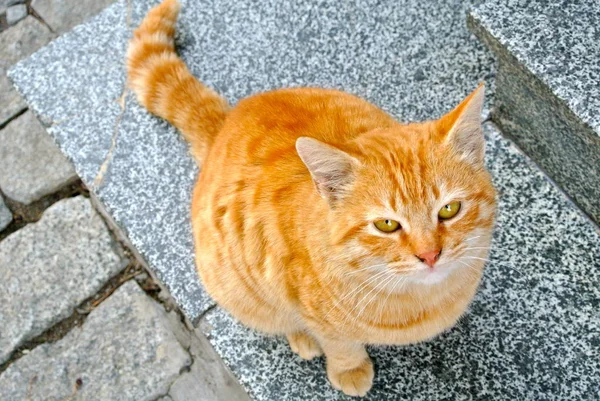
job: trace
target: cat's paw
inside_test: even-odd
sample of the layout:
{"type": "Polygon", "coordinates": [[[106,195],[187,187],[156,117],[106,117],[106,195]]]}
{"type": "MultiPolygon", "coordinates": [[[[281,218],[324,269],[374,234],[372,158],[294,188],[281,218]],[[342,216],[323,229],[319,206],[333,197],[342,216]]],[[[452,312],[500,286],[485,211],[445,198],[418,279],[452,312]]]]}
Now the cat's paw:
{"type": "Polygon", "coordinates": [[[308,360],[321,356],[323,352],[320,346],[316,340],[311,335],[301,332],[295,332],[287,335],[288,342],[293,352],[297,354],[302,358],[308,360]]]}
{"type": "Polygon", "coordinates": [[[373,364],[369,358],[366,358],[358,367],[348,370],[336,371],[335,367],[327,366],[327,373],[332,386],[350,396],[365,396],[370,389],[371,389],[374,376],[373,364]]]}

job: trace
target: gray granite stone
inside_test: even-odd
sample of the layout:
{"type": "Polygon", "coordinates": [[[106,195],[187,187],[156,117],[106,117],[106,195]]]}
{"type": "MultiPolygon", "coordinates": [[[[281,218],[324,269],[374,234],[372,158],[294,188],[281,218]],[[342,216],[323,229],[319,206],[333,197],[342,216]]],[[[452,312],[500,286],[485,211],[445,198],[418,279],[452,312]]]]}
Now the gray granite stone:
{"type": "Polygon", "coordinates": [[[7,24],[12,25],[16,24],[19,21],[23,19],[27,16],[28,12],[27,10],[27,6],[23,4],[19,4],[17,5],[9,6],[6,11],[6,18],[7,24]]]}
{"type": "Polygon", "coordinates": [[[31,6],[37,13],[52,29],[56,33],[61,34],[70,31],[73,27],[82,23],[86,20],[95,15],[114,2],[114,0],[32,0],[31,6]]]}
{"type": "Polygon", "coordinates": [[[80,400],[93,401],[119,400],[126,401],[155,400],[167,393],[171,383],[191,362],[191,358],[173,332],[182,328],[173,326],[173,322],[161,306],[146,295],[133,280],[122,286],[89,315],[82,327],[76,327],[62,339],[55,343],[41,345],[9,366],[0,376],[0,400],[80,400]],[[75,389],[78,379],[81,383],[79,388],[75,389]]]}
{"type": "Polygon", "coordinates": [[[13,87],[7,77],[7,72],[9,67],[18,61],[30,55],[48,42],[53,38],[53,34],[42,24],[33,17],[28,17],[15,26],[8,29],[0,33],[0,92],[2,95],[0,98],[0,126],[4,125],[6,121],[14,116],[26,108],[26,104],[13,87]]]}
{"type": "Polygon", "coordinates": [[[499,65],[492,119],[566,191],[588,215],[600,223],[600,118],[597,111],[600,105],[600,32],[597,28],[600,24],[600,6],[594,2],[552,2],[535,0],[528,2],[488,2],[472,10],[469,16],[469,27],[498,55],[499,65]]]}
{"type": "MultiPolygon", "coordinates": [[[[437,117],[459,101],[485,79],[493,85],[492,55],[473,39],[464,26],[464,15],[471,1],[439,1],[435,7],[415,1],[341,3],[336,1],[262,2],[228,0],[216,3],[185,1],[178,29],[178,50],[193,72],[205,82],[226,95],[233,103],[250,94],[283,86],[315,85],[340,88],[367,98],[405,121],[437,117]]],[[[119,1],[85,24],[77,27],[11,70],[10,76],[33,109],[50,128],[50,132],[74,163],[84,182],[95,192],[172,294],[191,320],[195,320],[210,303],[200,286],[193,264],[192,245],[188,218],[189,192],[197,171],[173,129],[148,114],[129,98],[123,114],[119,102],[125,80],[123,65],[126,44],[131,32],[155,1],[141,0],[127,5],[125,1],[119,1]]]]}
{"type": "MultiPolygon", "coordinates": [[[[365,399],[372,400],[408,399],[413,400],[597,400],[600,393],[598,347],[600,317],[597,312],[598,288],[600,277],[600,233],[535,166],[512,145],[502,138],[493,126],[487,125],[487,163],[499,193],[498,217],[492,250],[481,287],[470,309],[455,327],[429,342],[403,347],[370,347],[370,353],[375,359],[376,375],[373,388],[365,399]]],[[[284,339],[262,335],[242,326],[219,307],[207,315],[209,326],[206,331],[212,344],[255,400],[289,399],[320,400],[352,399],[331,388],[326,379],[323,358],[305,362],[292,353],[284,339]]]]}
{"type": "Polygon", "coordinates": [[[39,222],[27,225],[0,242],[0,319],[2,326],[0,333],[0,363],[4,362],[14,349],[26,341],[40,334],[54,324],[69,316],[79,304],[96,293],[107,280],[123,269],[127,262],[118,244],[113,241],[103,221],[92,208],[88,198],[77,197],[60,201],[47,209],[39,222]]]}
{"type": "Polygon", "coordinates": [[[250,399],[230,371],[224,365],[222,361],[213,348],[200,329],[196,329],[196,331],[191,337],[191,342],[189,351],[192,356],[193,360],[190,371],[183,374],[176,380],[174,381],[169,390],[169,395],[173,401],[187,401],[191,400],[214,401],[249,401],[250,399]]]}
{"type": "Polygon", "coordinates": [[[96,112],[71,118],[48,129],[59,146],[73,161],[78,173],[128,239],[156,274],[188,316],[192,320],[213,303],[202,289],[194,267],[193,248],[189,208],[193,183],[198,170],[194,162],[187,154],[187,147],[174,128],[162,121],[151,116],[136,103],[132,94],[126,97],[123,110],[114,102],[96,112]]]}
{"type": "Polygon", "coordinates": [[[8,4],[9,0],[0,0],[0,14],[4,14],[5,13],[8,6],[8,4]]]}
{"type": "Polygon", "coordinates": [[[532,1],[487,1],[471,10],[471,15],[521,63],[550,88],[554,94],[571,108],[580,119],[591,127],[600,135],[600,58],[600,3],[593,1],[562,1],[534,0],[532,1]]]}
{"type": "Polygon", "coordinates": [[[77,180],[77,176],[71,164],[59,150],[35,117],[32,112],[28,111],[11,122],[0,132],[0,161],[0,185],[6,197],[23,204],[29,204],[47,195],[57,191],[62,187],[77,180]]]}
{"type": "Polygon", "coordinates": [[[26,0],[7,0],[7,5],[10,6],[18,4],[24,4],[28,1],[26,0]]]}
{"type": "Polygon", "coordinates": [[[12,214],[11,212],[5,204],[3,198],[0,194],[0,231],[1,231],[8,226],[12,220],[12,214]]]}

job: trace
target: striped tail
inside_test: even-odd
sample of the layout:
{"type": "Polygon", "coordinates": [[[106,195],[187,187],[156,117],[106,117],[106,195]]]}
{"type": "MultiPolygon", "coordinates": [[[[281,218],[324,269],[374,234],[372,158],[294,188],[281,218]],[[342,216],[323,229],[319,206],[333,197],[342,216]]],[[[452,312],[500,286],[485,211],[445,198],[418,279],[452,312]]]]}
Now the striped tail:
{"type": "Polygon", "coordinates": [[[129,45],[127,57],[127,66],[129,85],[137,96],[139,102],[152,113],[167,120],[181,131],[191,148],[191,153],[199,164],[204,160],[223,123],[229,108],[227,101],[213,90],[204,85],[194,77],[176,53],[174,44],[175,26],[180,7],[178,0],[164,0],[161,4],[153,8],[134,32],[134,36],[129,45]]]}

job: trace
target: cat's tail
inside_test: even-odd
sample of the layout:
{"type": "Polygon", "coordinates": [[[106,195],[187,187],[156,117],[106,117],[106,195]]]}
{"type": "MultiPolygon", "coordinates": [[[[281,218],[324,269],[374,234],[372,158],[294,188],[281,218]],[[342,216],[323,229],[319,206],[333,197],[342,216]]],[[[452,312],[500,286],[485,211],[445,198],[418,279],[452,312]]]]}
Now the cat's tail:
{"type": "Polygon", "coordinates": [[[227,101],[195,78],[181,59],[177,55],[174,44],[175,26],[180,7],[179,0],[164,0],[161,4],[153,8],[134,32],[134,36],[129,45],[127,57],[127,68],[129,85],[137,96],[139,102],[152,113],[165,119],[178,128],[190,145],[192,154],[199,164],[203,161],[222,125],[229,108],[227,101]]]}

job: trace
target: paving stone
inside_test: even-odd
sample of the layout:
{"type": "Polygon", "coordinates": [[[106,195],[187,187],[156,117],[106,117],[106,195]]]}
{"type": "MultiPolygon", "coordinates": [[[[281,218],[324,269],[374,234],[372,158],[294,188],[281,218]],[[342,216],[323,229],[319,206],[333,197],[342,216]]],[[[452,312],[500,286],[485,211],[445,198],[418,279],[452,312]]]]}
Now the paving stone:
{"type": "Polygon", "coordinates": [[[4,14],[5,13],[8,6],[8,4],[9,0],[0,0],[0,14],[4,14]]]}
{"type": "MultiPolygon", "coordinates": [[[[470,309],[454,328],[429,341],[414,345],[398,347],[370,347],[370,354],[375,359],[376,374],[373,388],[364,400],[529,400],[564,400],[597,401],[600,393],[598,347],[600,320],[597,306],[600,277],[600,231],[572,205],[563,193],[550,183],[537,167],[490,125],[486,125],[487,145],[487,164],[499,193],[497,224],[489,262],[480,288],[470,309]]],[[[302,400],[353,400],[332,388],[325,377],[323,357],[312,361],[303,361],[291,351],[285,339],[262,335],[243,326],[219,307],[208,313],[209,326],[206,331],[213,346],[253,398],[258,401],[287,399],[302,400]]]]}
{"type": "MultiPolygon", "coordinates": [[[[406,0],[398,2],[367,2],[309,1],[297,2],[227,0],[215,3],[185,1],[178,27],[177,49],[194,74],[234,102],[250,94],[278,87],[309,85],[339,88],[367,98],[403,120],[425,119],[439,116],[471,91],[484,79],[493,87],[493,60],[490,52],[475,40],[464,25],[465,13],[472,1],[450,0],[436,2],[436,8],[426,3],[406,0]]],[[[125,80],[123,61],[131,31],[156,1],[142,0],[133,2],[119,1],[87,23],[62,36],[43,50],[12,68],[10,75],[41,119],[53,127],[49,130],[59,145],[75,162],[77,171],[143,256],[192,322],[212,303],[201,288],[194,268],[189,220],[189,192],[197,171],[176,131],[162,121],[151,116],[128,96],[124,111],[115,100],[121,97],[125,80]]]]}
{"type": "Polygon", "coordinates": [[[8,6],[10,6],[18,4],[25,4],[27,0],[8,0],[7,3],[8,6]]]}
{"type": "Polygon", "coordinates": [[[30,55],[52,39],[53,35],[48,28],[34,18],[30,16],[16,25],[0,33],[0,93],[3,93],[0,97],[0,126],[4,124],[7,120],[14,116],[26,108],[26,104],[14,88],[7,77],[7,71],[9,67],[21,59],[30,55]]]}
{"type": "Polygon", "coordinates": [[[27,10],[27,6],[23,4],[15,5],[8,7],[6,14],[6,20],[9,25],[13,25],[26,17],[28,12],[27,10]]]}
{"type": "Polygon", "coordinates": [[[73,27],[80,24],[91,17],[97,14],[116,0],[33,0],[31,6],[50,27],[56,32],[60,34],[70,31],[73,27]]]}
{"type": "Polygon", "coordinates": [[[194,335],[190,336],[191,342],[189,349],[194,361],[189,372],[182,374],[170,387],[169,394],[173,401],[187,401],[191,400],[214,401],[250,401],[250,398],[231,373],[224,365],[222,361],[199,328],[194,335]]]}
{"type": "Polygon", "coordinates": [[[9,123],[0,133],[0,181],[0,185],[6,197],[23,204],[29,204],[48,194],[55,192],[65,185],[74,182],[78,178],[71,164],[56,146],[31,111],[28,111],[9,123]]]}
{"type": "Polygon", "coordinates": [[[2,196],[0,196],[0,231],[2,231],[12,220],[12,214],[11,212],[5,204],[2,196]]]}
{"type": "Polygon", "coordinates": [[[5,238],[0,244],[0,320],[2,324],[0,334],[0,363],[6,360],[14,349],[26,341],[40,334],[54,324],[69,316],[79,304],[96,293],[106,281],[124,268],[127,263],[118,244],[114,242],[103,221],[93,209],[88,199],[80,196],[59,201],[45,211],[40,221],[26,226],[5,238]]]}
{"type": "Polygon", "coordinates": [[[167,394],[170,384],[191,362],[191,358],[173,332],[183,328],[173,326],[173,319],[169,318],[163,307],[146,295],[134,281],[129,281],[122,286],[91,313],[81,327],[75,327],[64,338],[53,344],[43,344],[10,365],[0,377],[0,400],[74,400],[96,401],[117,400],[124,401],[155,400],[167,394]],[[75,392],[74,385],[79,378],[82,386],[75,392]]]}

